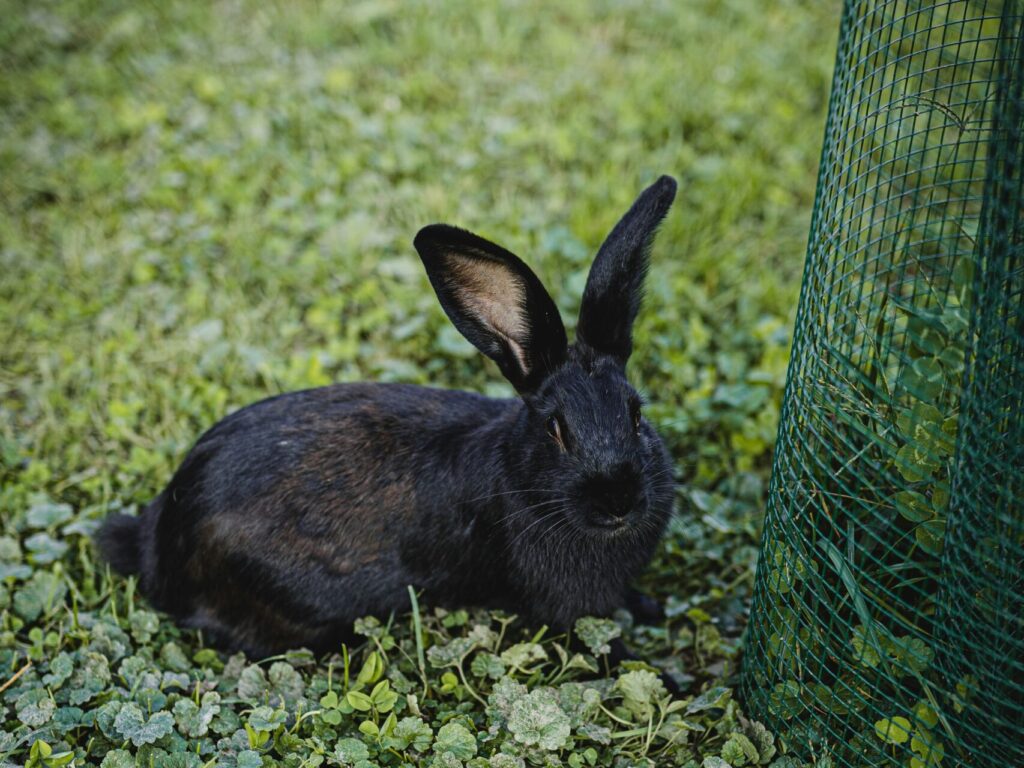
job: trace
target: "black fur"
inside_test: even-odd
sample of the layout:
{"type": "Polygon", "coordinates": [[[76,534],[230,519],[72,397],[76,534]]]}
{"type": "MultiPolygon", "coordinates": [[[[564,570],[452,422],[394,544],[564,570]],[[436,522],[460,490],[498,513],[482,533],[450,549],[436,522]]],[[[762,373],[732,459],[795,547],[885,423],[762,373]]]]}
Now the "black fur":
{"type": "Polygon", "coordinates": [[[96,543],[102,557],[114,570],[123,575],[130,575],[138,572],[141,566],[140,555],[140,547],[141,519],[123,514],[114,514],[107,518],[96,537],[96,543]]]}
{"type": "Polygon", "coordinates": [[[204,629],[215,644],[259,655],[298,646],[327,651],[348,637],[355,617],[407,609],[409,584],[435,604],[496,606],[564,630],[583,614],[607,615],[627,602],[627,586],[648,562],[669,516],[674,493],[670,459],[654,428],[639,416],[639,397],[626,380],[623,338],[635,319],[650,240],[671,199],[675,184],[665,176],[644,193],[602,247],[589,280],[579,327],[589,329],[584,343],[569,346],[556,307],[533,273],[514,255],[469,233],[436,224],[421,231],[415,243],[445,310],[468,339],[496,361],[522,397],[500,401],[471,393],[401,385],[349,384],[286,394],[248,406],[222,420],[200,438],[163,492],[136,519],[112,516],[97,535],[101,552],[116,570],[139,574],[141,591],[153,604],[187,625],[204,629]]]}
{"type": "Polygon", "coordinates": [[[641,303],[644,281],[649,265],[649,256],[656,230],[668,211],[675,197],[677,185],[672,177],[662,176],[639,196],[629,211],[617,224],[599,250],[585,286],[577,332],[578,340],[601,353],[613,356],[625,364],[632,351],[632,327],[641,303]]]}

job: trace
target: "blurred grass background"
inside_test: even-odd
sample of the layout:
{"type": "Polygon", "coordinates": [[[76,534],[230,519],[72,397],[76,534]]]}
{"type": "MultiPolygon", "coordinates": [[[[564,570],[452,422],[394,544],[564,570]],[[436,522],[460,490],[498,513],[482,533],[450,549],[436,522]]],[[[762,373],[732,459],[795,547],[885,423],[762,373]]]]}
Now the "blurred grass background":
{"type": "MultiPolygon", "coordinates": [[[[107,594],[93,585],[86,532],[112,508],[144,502],[160,489],[197,435],[234,408],[281,391],[363,378],[510,392],[494,368],[461,339],[438,306],[410,242],[420,226],[439,220],[471,229],[523,256],[552,290],[571,331],[591,257],[605,235],[642,187],[663,172],[678,177],[681,192],[656,244],[630,375],[652,401],[648,412],[668,441],[678,466],[682,510],[647,581],[677,614],[702,605],[726,639],[685,674],[697,683],[728,672],[742,626],[815,184],[839,10],[837,0],[736,0],[540,2],[170,2],[0,0],[0,499],[8,561],[41,568],[58,559],[83,597],[102,607],[107,594]],[[69,503],[79,524],[58,546],[26,544],[25,510],[42,499],[69,503]]],[[[2,646],[14,649],[28,627],[5,610],[2,646]]],[[[678,640],[662,638],[653,654],[678,655],[678,640]]]]}
{"type": "Polygon", "coordinates": [[[705,485],[762,463],[771,442],[813,191],[837,14],[835,3],[690,2],[686,3],[386,3],[13,3],[3,11],[0,152],[3,434],[7,452],[31,456],[65,479],[85,473],[111,493],[146,498],[202,428],[254,398],[293,388],[366,378],[501,390],[500,377],[445,322],[410,244],[421,225],[440,220],[473,229],[521,254],[548,283],[571,328],[590,259],[603,237],[642,186],[663,171],[678,176],[682,191],[658,242],[631,375],[650,393],[683,467],[705,485]]]}

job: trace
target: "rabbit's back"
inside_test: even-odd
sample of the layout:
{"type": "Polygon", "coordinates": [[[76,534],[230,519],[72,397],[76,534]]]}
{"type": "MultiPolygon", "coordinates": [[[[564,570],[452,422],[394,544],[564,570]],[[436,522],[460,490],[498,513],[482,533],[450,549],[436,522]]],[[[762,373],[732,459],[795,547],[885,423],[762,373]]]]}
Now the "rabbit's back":
{"type": "MultiPolygon", "coordinates": [[[[399,385],[351,384],[304,391],[261,401],[224,419],[200,438],[164,492],[147,508],[142,521],[142,590],[160,607],[217,636],[216,641],[260,652],[297,644],[328,645],[351,629],[352,619],[405,606],[407,584],[459,593],[478,579],[485,560],[472,519],[459,520],[459,501],[476,492],[462,481],[468,466],[486,455],[468,455],[475,441],[466,437],[500,423],[513,404],[463,392],[399,385]]],[[[474,467],[483,494],[488,468],[474,467]]]]}

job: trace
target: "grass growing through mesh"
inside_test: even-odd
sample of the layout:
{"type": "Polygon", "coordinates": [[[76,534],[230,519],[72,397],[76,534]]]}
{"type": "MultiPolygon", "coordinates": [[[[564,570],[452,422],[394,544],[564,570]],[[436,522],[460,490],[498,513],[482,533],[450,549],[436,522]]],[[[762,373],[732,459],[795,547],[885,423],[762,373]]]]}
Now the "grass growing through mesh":
{"type": "Polygon", "coordinates": [[[460,0],[451,4],[256,4],[0,3],[0,155],[0,525],[0,755],[7,764],[128,766],[519,765],[781,764],[770,735],[743,719],[731,697],[815,175],[837,10],[830,4],[693,3],[619,7],[603,3],[485,7],[460,0]],[[142,504],[156,494],[199,433],[236,407],[284,390],[363,379],[455,386],[506,395],[508,388],[443,318],[410,245],[418,226],[439,220],[468,226],[522,254],[552,289],[571,329],[593,250],[642,184],[663,171],[679,175],[681,195],[660,236],[631,370],[676,458],[681,509],[642,586],[667,604],[663,626],[635,627],[626,614],[578,627],[589,654],[569,655],[565,638],[498,614],[419,607],[412,615],[359,624],[363,643],[321,660],[300,652],[269,659],[226,658],[148,609],[129,580],[114,578],[97,561],[88,537],[106,514],[142,504]],[[609,669],[603,650],[621,632],[644,661],[609,669]],[[685,693],[672,701],[652,671],[672,673],[685,693]]]}

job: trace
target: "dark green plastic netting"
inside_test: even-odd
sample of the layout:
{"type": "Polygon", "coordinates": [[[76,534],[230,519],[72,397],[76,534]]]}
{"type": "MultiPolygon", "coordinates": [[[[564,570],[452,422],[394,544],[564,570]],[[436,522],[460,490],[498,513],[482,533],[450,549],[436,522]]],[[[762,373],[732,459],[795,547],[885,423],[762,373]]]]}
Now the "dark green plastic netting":
{"type": "Polygon", "coordinates": [[[1024,20],[1021,0],[982,2],[848,2],[844,10],[817,197],[774,464],[743,672],[743,693],[751,713],[768,723],[800,757],[843,766],[1024,766],[1024,170],[1024,20]]]}

